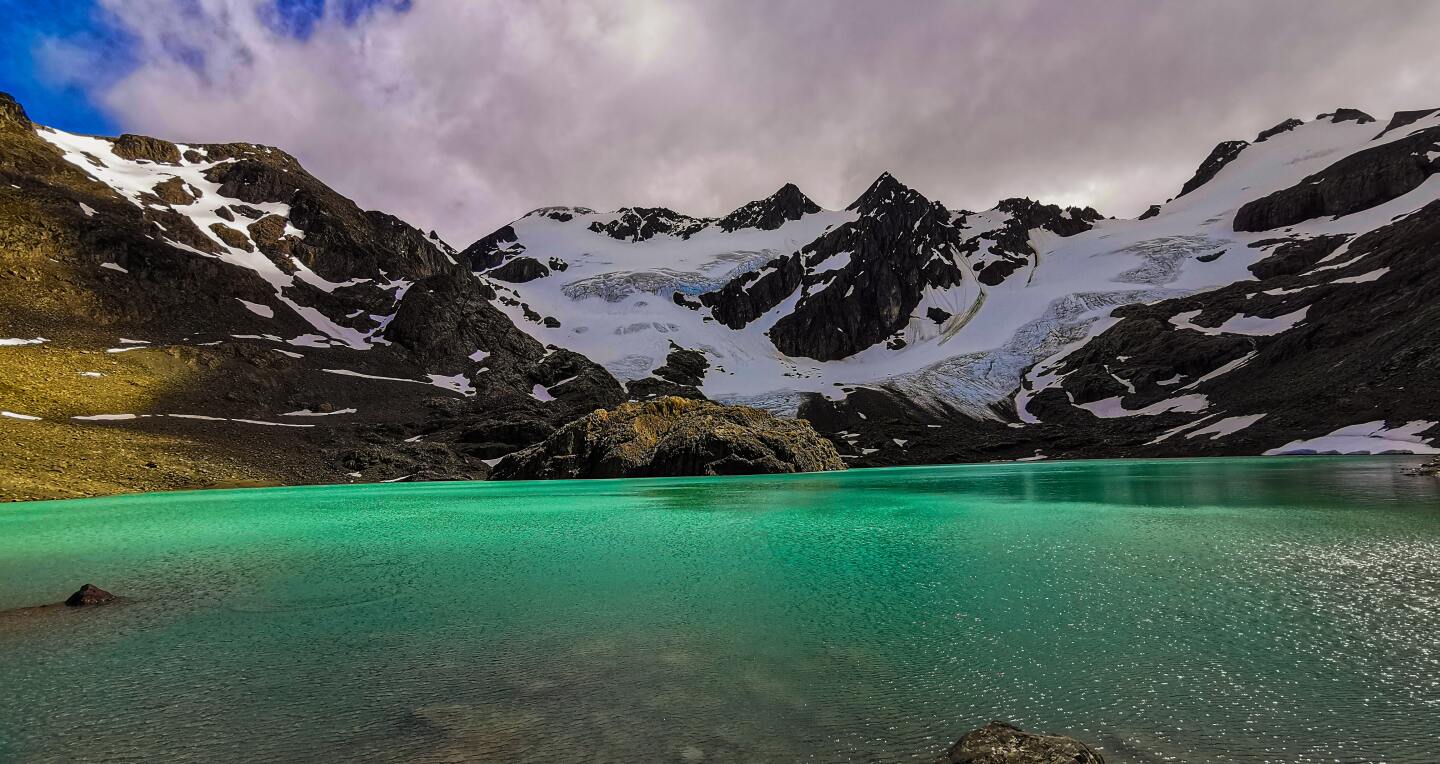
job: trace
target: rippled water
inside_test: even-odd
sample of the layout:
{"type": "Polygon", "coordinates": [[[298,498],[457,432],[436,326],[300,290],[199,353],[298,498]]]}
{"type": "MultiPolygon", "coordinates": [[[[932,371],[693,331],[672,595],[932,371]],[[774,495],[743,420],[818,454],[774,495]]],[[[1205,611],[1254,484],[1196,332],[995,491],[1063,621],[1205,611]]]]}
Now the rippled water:
{"type": "Polygon", "coordinates": [[[169,494],[0,507],[0,609],[56,601],[87,580],[134,599],[120,607],[0,620],[0,760],[242,761],[930,761],[961,733],[997,717],[1100,744],[1111,762],[1440,762],[1440,481],[1397,476],[1398,459],[1295,459],[1067,463],[894,469],[766,478],[326,487],[169,494]]]}

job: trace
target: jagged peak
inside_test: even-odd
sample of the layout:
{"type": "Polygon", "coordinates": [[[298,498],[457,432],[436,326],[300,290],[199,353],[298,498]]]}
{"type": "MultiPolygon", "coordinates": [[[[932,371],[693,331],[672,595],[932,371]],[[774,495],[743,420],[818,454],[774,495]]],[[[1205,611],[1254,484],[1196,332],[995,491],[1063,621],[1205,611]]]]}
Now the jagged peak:
{"type": "Polygon", "coordinates": [[[566,212],[574,214],[595,214],[596,210],[582,206],[575,206],[558,205],[554,206],[545,206],[533,209],[521,217],[537,216],[541,216],[557,212],[566,212]]]}
{"type": "Polygon", "coordinates": [[[1199,166],[1191,178],[1185,182],[1176,198],[1184,196],[1206,184],[1218,174],[1223,168],[1237,157],[1252,144],[1242,140],[1232,140],[1219,143],[1199,166]]]}
{"type": "Polygon", "coordinates": [[[992,209],[1015,216],[1042,211],[1074,219],[1092,222],[1098,220],[1103,219],[1103,215],[1092,207],[1064,206],[1031,199],[1027,197],[1010,197],[999,201],[992,209]]]}
{"type": "Polygon", "coordinates": [[[1288,132],[1304,124],[1302,120],[1293,117],[1288,118],[1277,124],[1259,133],[1254,140],[1254,143],[1261,143],[1276,135],[1288,132]]]}
{"type": "Polygon", "coordinates": [[[1348,121],[1354,121],[1360,124],[1364,124],[1377,121],[1374,117],[1360,110],[1352,108],[1337,108],[1334,112],[1318,114],[1316,120],[1327,120],[1333,123],[1340,123],[1348,121]]]}
{"type": "Polygon", "coordinates": [[[799,219],[805,215],[821,212],[821,208],[809,198],[794,183],[786,183],[777,191],[765,198],[748,202],[721,219],[718,225],[723,230],[729,232],[744,228],[756,228],[762,230],[773,230],[790,221],[799,219]]]}
{"type": "Polygon", "coordinates": [[[912,201],[917,200],[928,205],[929,200],[900,181],[890,171],[885,171],[846,209],[866,214],[899,200],[912,201]]]}

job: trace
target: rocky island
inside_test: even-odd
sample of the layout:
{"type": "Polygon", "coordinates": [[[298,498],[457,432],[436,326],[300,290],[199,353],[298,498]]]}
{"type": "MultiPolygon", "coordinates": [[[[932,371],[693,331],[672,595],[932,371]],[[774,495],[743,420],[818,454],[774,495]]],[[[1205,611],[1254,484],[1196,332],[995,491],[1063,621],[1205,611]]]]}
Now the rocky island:
{"type": "Polygon", "coordinates": [[[821,436],[804,420],[783,419],[757,409],[670,396],[639,403],[625,403],[611,410],[602,409],[567,424],[540,443],[503,458],[494,468],[491,479],[600,478],[764,474],[842,470],[846,468],[831,442],[821,436]]]}

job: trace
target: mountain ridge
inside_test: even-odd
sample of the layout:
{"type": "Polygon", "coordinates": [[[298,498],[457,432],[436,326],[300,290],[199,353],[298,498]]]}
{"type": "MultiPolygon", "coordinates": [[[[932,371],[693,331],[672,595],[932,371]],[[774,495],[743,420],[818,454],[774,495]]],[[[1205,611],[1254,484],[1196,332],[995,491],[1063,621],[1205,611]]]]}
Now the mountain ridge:
{"type": "Polygon", "coordinates": [[[1429,264],[1440,251],[1440,109],[1397,112],[1380,132],[1369,115],[1347,108],[1217,146],[1175,198],[1136,221],[1107,219],[1094,210],[1013,197],[983,211],[951,210],[885,171],[844,210],[825,210],[790,183],[719,218],[696,218],[663,208],[540,207],[460,250],[383,212],[361,210],[278,149],[250,144],[182,144],[144,136],[86,137],[31,124],[19,103],[0,95],[0,297],[8,316],[0,331],[2,426],[16,433],[7,462],[23,465],[8,498],[57,494],[41,473],[56,464],[79,476],[75,493],[257,482],[484,478],[491,464],[595,410],[672,394],[752,406],[810,421],[852,466],[1005,459],[1245,454],[1338,450],[1434,452],[1440,424],[1434,409],[1440,290],[1429,264]]]}

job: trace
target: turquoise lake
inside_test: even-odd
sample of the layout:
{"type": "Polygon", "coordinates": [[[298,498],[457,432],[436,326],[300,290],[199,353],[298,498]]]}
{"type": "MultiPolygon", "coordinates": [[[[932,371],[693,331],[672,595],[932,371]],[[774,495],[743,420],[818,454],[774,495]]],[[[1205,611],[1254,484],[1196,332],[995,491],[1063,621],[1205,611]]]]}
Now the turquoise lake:
{"type": "Polygon", "coordinates": [[[1113,762],[1440,762],[1440,480],[1397,474],[1418,458],[1294,458],[1075,462],[904,468],[774,477],[313,487],[158,494],[0,506],[0,610],[58,601],[90,581],[130,600],[98,609],[0,617],[0,761],[460,761],[543,762],[932,761],[961,734],[994,718],[1083,738],[1113,762]]]}

